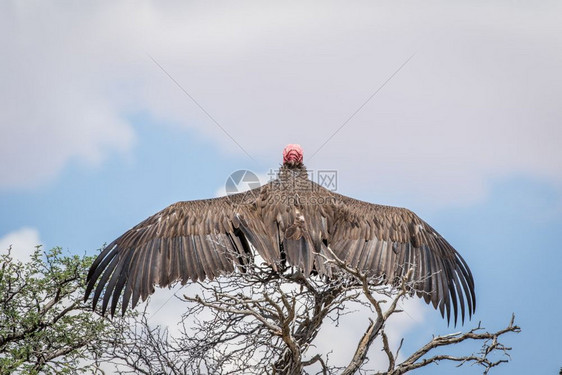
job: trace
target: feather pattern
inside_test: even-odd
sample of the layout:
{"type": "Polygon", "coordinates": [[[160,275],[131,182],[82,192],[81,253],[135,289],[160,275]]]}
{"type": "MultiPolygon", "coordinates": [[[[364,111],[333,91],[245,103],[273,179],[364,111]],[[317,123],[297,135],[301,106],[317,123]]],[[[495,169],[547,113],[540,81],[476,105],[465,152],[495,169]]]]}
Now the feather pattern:
{"type": "Polygon", "coordinates": [[[463,322],[466,315],[471,316],[476,306],[473,277],[467,264],[458,252],[430,226],[410,210],[364,202],[332,192],[309,180],[305,166],[290,167],[283,164],[277,179],[261,187],[246,192],[219,198],[175,203],[138,224],[105,247],[89,270],[86,298],[94,291],[94,307],[101,298],[103,312],[109,307],[112,315],[122,294],[122,312],[131,303],[133,307],[153,293],[155,286],[166,287],[177,281],[183,283],[214,278],[233,272],[253,261],[254,251],[275,270],[282,269],[282,259],[308,276],[313,272],[329,277],[333,277],[333,267],[324,262],[331,252],[351,266],[389,284],[395,284],[413,267],[413,291],[449,319],[453,316],[456,325],[459,314],[463,322]]]}

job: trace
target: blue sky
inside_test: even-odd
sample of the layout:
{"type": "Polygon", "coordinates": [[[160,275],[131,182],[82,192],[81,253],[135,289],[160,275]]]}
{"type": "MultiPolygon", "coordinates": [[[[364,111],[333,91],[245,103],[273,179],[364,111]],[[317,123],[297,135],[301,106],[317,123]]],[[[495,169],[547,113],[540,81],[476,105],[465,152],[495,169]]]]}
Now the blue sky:
{"type": "MultiPolygon", "coordinates": [[[[338,192],[368,201],[411,208],[438,230],[461,252],[475,274],[478,310],[471,324],[481,320],[488,329],[501,329],[514,313],[524,332],[505,338],[513,350],[511,363],[492,372],[498,374],[554,373],[562,366],[559,288],[561,254],[558,234],[562,225],[562,153],[560,149],[562,110],[558,102],[562,94],[562,11],[558,3],[474,5],[435,2],[423,8],[413,3],[378,5],[370,2],[266,5],[252,3],[204,5],[145,2],[132,8],[124,4],[65,7],[54,4],[6,2],[0,5],[0,39],[5,55],[0,64],[0,245],[12,245],[22,257],[35,243],[62,247],[69,252],[90,254],[138,222],[175,201],[214,197],[234,170],[249,169],[261,175],[280,164],[283,145],[298,142],[305,148],[305,163],[312,169],[338,170],[338,192]],[[253,157],[249,157],[154,64],[150,55],[253,157]],[[413,54],[413,58],[309,161],[310,156],[413,54]]],[[[451,332],[435,311],[416,304],[409,314],[420,316],[400,329],[410,338],[404,349],[428,339],[432,332],[451,332]]],[[[449,367],[439,366],[424,373],[448,372],[449,367]]],[[[473,366],[457,373],[479,373],[473,366]]]]}

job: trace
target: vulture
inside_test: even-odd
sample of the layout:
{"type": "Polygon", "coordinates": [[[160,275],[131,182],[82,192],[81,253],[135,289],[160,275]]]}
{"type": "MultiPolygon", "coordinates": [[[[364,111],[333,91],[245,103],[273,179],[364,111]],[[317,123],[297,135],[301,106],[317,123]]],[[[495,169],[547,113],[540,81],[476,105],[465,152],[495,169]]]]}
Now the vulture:
{"type": "Polygon", "coordinates": [[[283,163],[279,170],[277,178],[262,186],[244,192],[217,198],[174,203],[130,229],[105,247],[93,263],[88,273],[85,301],[93,291],[93,308],[102,297],[102,314],[109,308],[113,316],[120,299],[122,312],[131,304],[133,308],[140,299],[144,300],[155,291],[155,286],[165,287],[177,282],[202,281],[241,270],[258,254],[270,267],[281,272],[282,263],[297,269],[306,277],[333,277],[329,259],[335,255],[349,266],[392,286],[411,269],[412,291],[440,312],[449,322],[452,314],[456,325],[459,313],[463,320],[474,313],[476,304],[473,277],[465,260],[436,230],[408,209],[369,203],[338,194],[312,181],[303,162],[303,150],[299,145],[291,144],[283,150],[283,163]]]}

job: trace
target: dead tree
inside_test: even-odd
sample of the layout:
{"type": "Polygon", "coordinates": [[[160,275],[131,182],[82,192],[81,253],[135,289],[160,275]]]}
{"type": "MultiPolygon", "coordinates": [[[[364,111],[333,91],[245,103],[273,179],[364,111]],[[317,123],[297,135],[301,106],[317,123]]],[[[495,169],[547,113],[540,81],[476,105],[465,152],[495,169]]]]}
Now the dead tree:
{"type": "Polygon", "coordinates": [[[399,302],[413,295],[415,280],[411,280],[412,270],[393,287],[384,286],[381,278],[375,278],[350,267],[337,258],[328,260],[339,270],[333,278],[315,276],[306,278],[296,269],[287,269],[283,272],[274,271],[268,266],[254,263],[241,272],[207,282],[198,283],[200,289],[197,293],[180,297],[185,303],[185,311],[179,325],[179,334],[171,335],[167,328],[150,325],[146,315],[141,313],[135,318],[113,321],[120,333],[109,339],[106,360],[116,363],[118,373],[173,374],[205,373],[210,374],[364,374],[368,373],[398,375],[435,363],[450,361],[459,365],[478,364],[486,375],[490,369],[508,361],[510,348],[498,341],[505,333],[521,331],[512,318],[507,327],[495,332],[487,332],[480,324],[468,331],[433,337],[424,345],[400,361],[401,341],[397,350],[393,351],[384,327],[391,315],[400,313],[399,302]],[[331,366],[329,354],[316,351],[315,340],[324,325],[339,324],[341,316],[353,313],[353,305],[366,306],[370,312],[367,328],[357,343],[352,357],[344,367],[331,366]],[[469,340],[481,342],[480,351],[459,356],[434,353],[439,349],[469,340]],[[374,344],[378,339],[388,360],[388,367],[383,371],[365,369],[374,344]]]}

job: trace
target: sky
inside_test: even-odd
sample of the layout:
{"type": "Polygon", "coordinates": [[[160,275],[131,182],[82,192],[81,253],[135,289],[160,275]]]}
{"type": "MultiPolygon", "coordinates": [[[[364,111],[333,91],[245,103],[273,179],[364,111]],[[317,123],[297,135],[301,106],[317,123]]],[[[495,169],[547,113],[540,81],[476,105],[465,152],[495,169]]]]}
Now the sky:
{"type": "MultiPolygon", "coordinates": [[[[24,260],[37,243],[47,248],[59,246],[69,253],[91,254],[148,216],[174,202],[218,196],[231,172],[246,168],[263,177],[280,166],[282,148],[289,143],[301,143],[309,170],[337,170],[337,192],[367,201],[410,208],[440,232],[466,259],[476,279],[477,312],[465,327],[447,327],[437,312],[417,301],[408,302],[407,314],[393,323],[395,336],[407,335],[405,350],[430,339],[432,333],[445,333],[481,324],[492,331],[505,327],[514,312],[522,333],[504,338],[512,348],[512,362],[491,371],[496,374],[555,373],[562,365],[559,286],[562,255],[558,234],[562,225],[562,69],[562,4],[554,1],[442,2],[247,2],[106,2],[84,3],[3,1],[0,8],[0,250],[12,245],[16,255],[24,260]]],[[[158,314],[159,323],[172,319],[163,314],[182,310],[174,298],[158,314]]],[[[161,306],[170,292],[161,290],[150,303],[161,306]]],[[[448,373],[452,367],[441,365],[418,373],[448,373]]],[[[358,323],[345,333],[360,338],[362,326],[358,323]]],[[[480,373],[474,366],[456,370],[460,374],[480,373]]]]}

